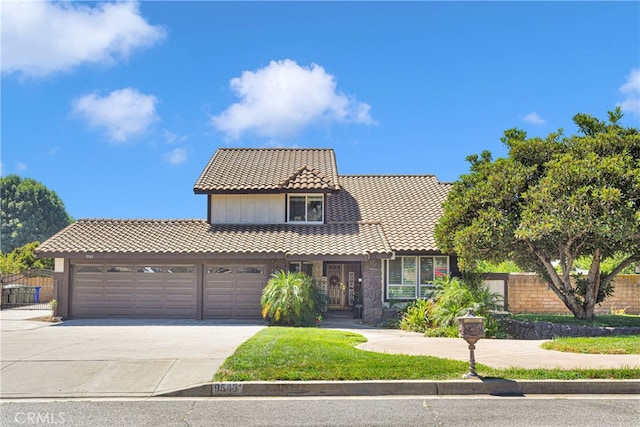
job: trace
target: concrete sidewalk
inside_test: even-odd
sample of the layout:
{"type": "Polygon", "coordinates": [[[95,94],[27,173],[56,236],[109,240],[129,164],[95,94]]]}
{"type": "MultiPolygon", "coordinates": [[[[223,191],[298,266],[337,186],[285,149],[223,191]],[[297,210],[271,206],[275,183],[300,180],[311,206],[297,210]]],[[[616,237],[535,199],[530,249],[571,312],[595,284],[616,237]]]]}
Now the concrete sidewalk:
{"type": "MultiPolygon", "coordinates": [[[[595,368],[600,369],[632,367],[640,369],[640,355],[616,355],[582,354],[545,350],[540,347],[545,340],[514,340],[482,339],[476,344],[475,355],[476,363],[498,368],[518,367],[531,369],[536,368],[557,368],[566,369],[595,368]]],[[[351,319],[324,320],[321,327],[351,331],[361,334],[369,340],[357,347],[369,351],[394,354],[423,355],[465,361],[469,360],[468,344],[462,338],[429,338],[420,333],[370,327],[351,319]]]]}
{"type": "MultiPolygon", "coordinates": [[[[512,340],[480,339],[477,344],[474,352],[476,363],[498,368],[518,367],[523,368],[554,368],[569,369],[592,368],[602,369],[632,367],[640,368],[640,355],[612,355],[568,353],[542,349],[541,345],[545,340],[512,340]]],[[[352,330],[363,335],[369,340],[357,347],[364,350],[396,354],[425,355],[464,361],[469,361],[468,345],[463,339],[455,338],[426,338],[424,334],[392,330],[359,330],[352,330]]]]}

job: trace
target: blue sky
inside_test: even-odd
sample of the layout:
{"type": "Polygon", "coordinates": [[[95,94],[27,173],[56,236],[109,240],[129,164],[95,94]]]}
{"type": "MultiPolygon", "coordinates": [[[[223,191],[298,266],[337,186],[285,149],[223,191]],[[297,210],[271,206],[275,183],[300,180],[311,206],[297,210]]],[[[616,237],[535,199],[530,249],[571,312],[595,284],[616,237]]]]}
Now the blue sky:
{"type": "Polygon", "coordinates": [[[530,136],[544,136],[560,128],[576,133],[571,117],[580,111],[606,119],[606,111],[623,106],[625,126],[640,125],[640,3],[636,2],[178,2],[103,3],[7,1],[2,3],[1,157],[2,175],[15,174],[36,179],[58,193],[73,218],[206,218],[206,197],[192,194],[193,183],[218,147],[327,147],[335,149],[340,174],[434,174],[442,181],[454,181],[469,169],[465,157],[489,148],[496,158],[505,154],[500,139],[504,130],[515,127],[526,130],[530,136]]]}

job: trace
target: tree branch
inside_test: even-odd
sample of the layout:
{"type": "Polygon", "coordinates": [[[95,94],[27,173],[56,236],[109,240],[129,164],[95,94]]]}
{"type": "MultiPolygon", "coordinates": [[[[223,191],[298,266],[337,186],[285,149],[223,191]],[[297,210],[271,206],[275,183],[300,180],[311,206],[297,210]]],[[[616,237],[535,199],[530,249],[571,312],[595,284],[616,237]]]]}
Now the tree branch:
{"type": "Polygon", "coordinates": [[[620,263],[617,267],[613,269],[611,273],[602,278],[602,283],[606,283],[614,278],[613,277],[621,272],[625,268],[632,263],[640,261],[640,253],[632,255],[620,263]]]}

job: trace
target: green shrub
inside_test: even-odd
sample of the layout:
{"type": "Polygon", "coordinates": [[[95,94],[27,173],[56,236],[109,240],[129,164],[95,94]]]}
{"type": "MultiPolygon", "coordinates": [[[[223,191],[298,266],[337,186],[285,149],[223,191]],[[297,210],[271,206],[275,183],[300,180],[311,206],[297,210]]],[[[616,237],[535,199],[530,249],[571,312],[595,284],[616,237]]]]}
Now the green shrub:
{"type": "Polygon", "coordinates": [[[438,291],[432,312],[432,321],[435,326],[440,327],[457,327],[457,318],[466,314],[469,308],[473,308],[476,315],[485,318],[485,330],[487,336],[495,336],[500,335],[499,326],[493,317],[492,312],[498,309],[498,304],[501,298],[499,294],[493,293],[487,288],[483,286],[471,285],[458,278],[448,278],[439,280],[436,284],[438,291]]]}
{"type": "Polygon", "coordinates": [[[434,327],[430,328],[425,331],[425,337],[437,337],[456,338],[459,336],[458,327],[456,326],[443,326],[439,327],[434,327]]]}
{"type": "Polygon", "coordinates": [[[280,271],[273,274],[262,293],[261,301],[263,318],[268,319],[274,324],[289,326],[310,326],[315,324],[316,316],[324,306],[324,295],[318,291],[312,279],[302,272],[288,272],[280,271]]]}
{"type": "Polygon", "coordinates": [[[430,326],[430,318],[433,305],[432,300],[418,299],[408,304],[404,309],[399,325],[402,330],[417,332],[425,332],[430,326]]]}

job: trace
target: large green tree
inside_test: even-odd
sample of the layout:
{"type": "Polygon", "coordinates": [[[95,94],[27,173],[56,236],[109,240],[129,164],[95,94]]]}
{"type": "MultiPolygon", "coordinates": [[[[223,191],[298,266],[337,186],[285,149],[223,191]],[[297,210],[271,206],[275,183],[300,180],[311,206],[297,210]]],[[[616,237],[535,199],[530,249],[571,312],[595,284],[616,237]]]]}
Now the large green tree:
{"type": "Polygon", "coordinates": [[[42,183],[30,178],[22,178],[16,175],[11,175],[1,178],[0,187],[1,208],[0,213],[0,252],[7,253],[30,242],[45,240],[71,223],[72,219],[67,212],[62,201],[55,192],[45,187],[42,183]]]}
{"type": "Polygon", "coordinates": [[[577,318],[593,318],[595,306],[614,292],[611,285],[612,278],[627,266],[640,260],[640,135],[637,129],[618,125],[623,113],[618,109],[609,113],[609,122],[602,121],[584,113],[572,117],[579,130],[578,134],[566,137],[561,130],[544,138],[528,138],[524,131],[516,129],[507,130],[501,140],[508,149],[508,157],[494,160],[488,151],[466,158],[470,163],[470,173],[463,175],[454,185],[444,205],[444,212],[436,228],[436,239],[441,251],[458,254],[462,270],[472,270],[479,260],[498,262],[513,259],[521,268],[536,272],[546,279],[550,288],[577,318]],[[574,262],[582,256],[590,260],[588,274],[574,275],[574,262]],[[617,263],[610,272],[602,273],[601,266],[604,259],[617,259],[617,263]]]}

